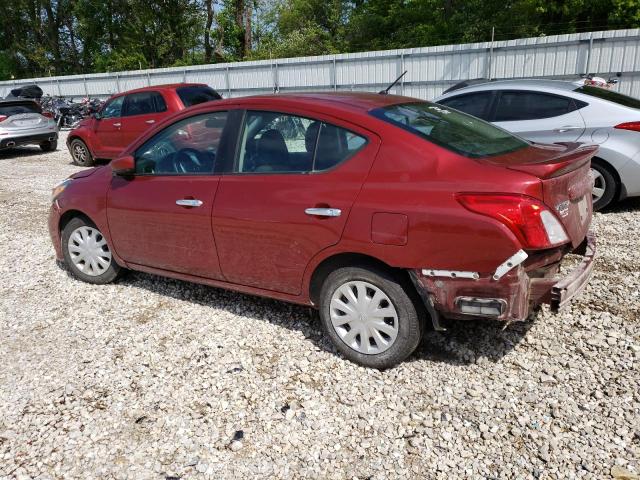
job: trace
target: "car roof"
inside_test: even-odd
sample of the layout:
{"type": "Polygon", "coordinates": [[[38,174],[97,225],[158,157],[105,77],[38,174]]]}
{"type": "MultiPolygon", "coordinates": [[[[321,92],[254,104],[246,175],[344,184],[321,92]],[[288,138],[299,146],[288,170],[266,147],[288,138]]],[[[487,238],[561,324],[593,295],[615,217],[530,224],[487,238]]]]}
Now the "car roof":
{"type": "Polygon", "coordinates": [[[166,84],[152,85],[148,86],[117,93],[112,96],[114,97],[134,93],[144,92],[148,91],[169,90],[174,90],[181,87],[198,86],[210,87],[206,84],[202,83],[172,83],[170,84],[166,84]]]}
{"type": "Polygon", "coordinates": [[[572,91],[580,86],[579,81],[543,79],[512,79],[508,80],[501,80],[489,81],[460,88],[448,92],[441,97],[452,96],[474,91],[498,90],[513,89],[531,89],[540,90],[572,91]]]}
{"type": "Polygon", "coordinates": [[[38,105],[40,104],[34,99],[29,98],[13,97],[14,98],[10,98],[0,99],[0,105],[7,104],[26,103],[30,103],[38,105]]]}
{"type": "MultiPolygon", "coordinates": [[[[331,106],[336,110],[367,112],[374,109],[400,103],[407,103],[424,102],[424,100],[409,97],[394,95],[385,95],[367,92],[307,92],[303,93],[282,93],[266,95],[259,95],[216,100],[217,105],[231,104],[239,106],[247,104],[253,104],[293,105],[310,108],[331,106]]],[[[191,108],[197,108],[204,104],[200,104],[191,108]]]]}

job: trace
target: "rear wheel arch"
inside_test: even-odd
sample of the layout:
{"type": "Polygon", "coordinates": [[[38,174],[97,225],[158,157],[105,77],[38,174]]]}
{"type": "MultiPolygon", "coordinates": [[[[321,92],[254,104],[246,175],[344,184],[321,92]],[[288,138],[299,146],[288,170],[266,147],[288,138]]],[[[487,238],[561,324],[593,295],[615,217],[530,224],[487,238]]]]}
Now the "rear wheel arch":
{"type": "Polygon", "coordinates": [[[323,283],[332,272],[343,267],[361,267],[365,268],[370,267],[388,272],[394,275],[400,281],[407,291],[407,293],[419,301],[418,295],[407,271],[401,268],[393,267],[386,263],[374,257],[364,254],[362,253],[339,253],[328,257],[318,264],[312,273],[309,284],[309,297],[314,306],[318,306],[323,283]]]}
{"type": "Polygon", "coordinates": [[[592,168],[595,164],[595,166],[603,169],[611,175],[614,181],[615,187],[611,201],[602,207],[603,208],[620,200],[622,194],[624,190],[624,186],[622,182],[621,178],[616,168],[610,163],[606,160],[600,157],[593,157],[591,163],[592,161],[592,168]]]}

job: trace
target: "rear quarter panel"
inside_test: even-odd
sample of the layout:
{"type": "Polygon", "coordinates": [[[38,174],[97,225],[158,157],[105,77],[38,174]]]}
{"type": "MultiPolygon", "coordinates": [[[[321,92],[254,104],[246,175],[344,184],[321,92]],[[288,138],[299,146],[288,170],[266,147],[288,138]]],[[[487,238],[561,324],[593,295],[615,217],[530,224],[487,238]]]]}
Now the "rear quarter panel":
{"type": "Polygon", "coordinates": [[[314,259],[311,270],[324,259],[336,253],[349,252],[370,255],[394,267],[476,271],[483,273],[493,273],[498,265],[522,247],[510,231],[500,222],[468,211],[455,200],[456,192],[505,192],[526,194],[540,198],[540,180],[532,176],[462,157],[396,128],[389,132],[381,132],[382,144],[370,173],[353,207],[340,243],[314,259]],[[372,237],[372,222],[375,214],[381,212],[403,215],[408,219],[408,233],[405,245],[377,244],[372,237]]]}

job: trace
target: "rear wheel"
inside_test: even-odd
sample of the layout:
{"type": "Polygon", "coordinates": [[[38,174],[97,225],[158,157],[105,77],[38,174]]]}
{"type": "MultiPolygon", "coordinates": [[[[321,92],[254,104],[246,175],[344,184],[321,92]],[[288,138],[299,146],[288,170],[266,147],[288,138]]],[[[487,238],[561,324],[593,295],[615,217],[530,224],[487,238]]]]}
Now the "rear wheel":
{"type": "Polygon", "coordinates": [[[53,140],[55,141],[46,141],[42,143],[39,145],[42,151],[47,152],[53,151],[57,150],[57,141],[53,140]]]}
{"type": "Polygon", "coordinates": [[[592,193],[593,205],[594,210],[601,210],[612,203],[616,194],[618,186],[616,179],[609,167],[596,160],[592,160],[590,172],[594,182],[592,193]]]}
{"type": "Polygon", "coordinates": [[[350,360],[366,367],[381,369],[393,367],[404,360],[415,351],[421,339],[422,328],[416,305],[405,289],[402,281],[389,272],[373,267],[346,267],[335,270],[327,277],[323,285],[320,298],[320,314],[325,331],[339,351],[350,360]]]}
{"type": "Polygon", "coordinates": [[[62,233],[62,245],[65,262],[73,275],[77,278],[86,282],[96,284],[104,284],[115,281],[121,270],[113,258],[108,243],[97,227],[85,218],[77,217],[68,222],[62,233]]]}
{"type": "Polygon", "coordinates": [[[95,161],[89,149],[85,143],[81,140],[76,138],[69,143],[69,148],[74,164],[81,166],[89,167],[94,165],[95,161]]]}

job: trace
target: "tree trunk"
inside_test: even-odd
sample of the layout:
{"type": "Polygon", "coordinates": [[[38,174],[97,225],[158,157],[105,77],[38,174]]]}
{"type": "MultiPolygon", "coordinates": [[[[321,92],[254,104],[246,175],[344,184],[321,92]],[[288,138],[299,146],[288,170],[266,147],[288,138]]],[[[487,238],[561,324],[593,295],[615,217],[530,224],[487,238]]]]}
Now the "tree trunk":
{"type": "Polygon", "coordinates": [[[204,47],[205,51],[204,58],[205,63],[211,63],[212,51],[213,51],[211,43],[211,29],[213,22],[214,17],[213,4],[213,0],[205,0],[206,14],[207,15],[206,20],[204,36],[204,47]]]}

